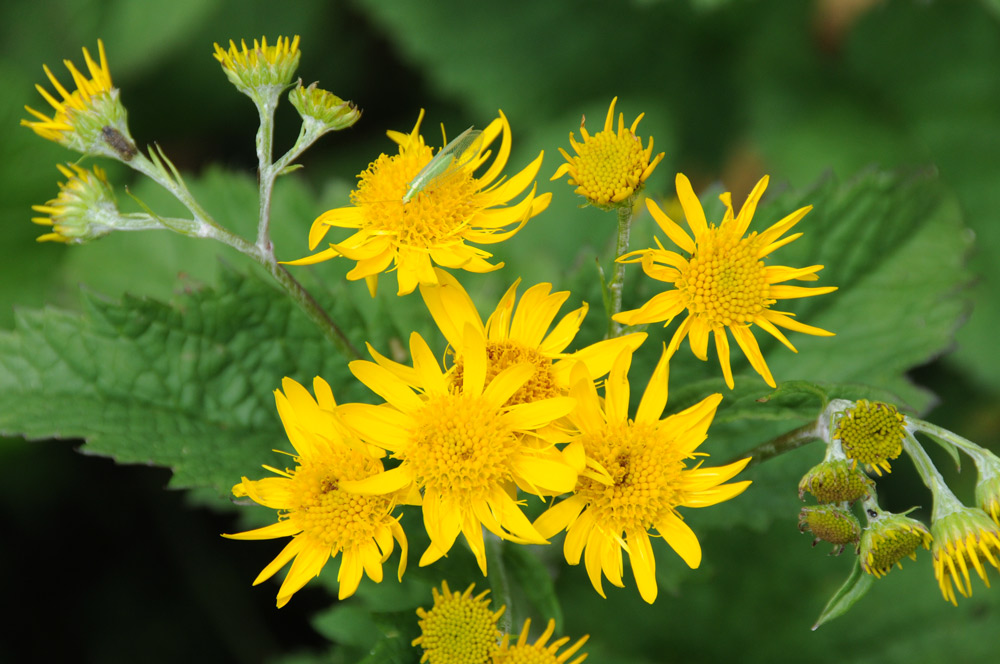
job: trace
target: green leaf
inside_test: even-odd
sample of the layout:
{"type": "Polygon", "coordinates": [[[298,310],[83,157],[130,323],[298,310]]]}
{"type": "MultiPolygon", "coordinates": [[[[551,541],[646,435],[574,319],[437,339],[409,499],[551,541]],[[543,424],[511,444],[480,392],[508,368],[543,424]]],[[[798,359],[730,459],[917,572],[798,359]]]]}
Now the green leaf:
{"type": "MultiPolygon", "coordinates": [[[[87,293],[82,314],[53,310],[20,312],[13,332],[0,332],[0,432],[33,438],[86,438],[85,452],[110,456],[122,463],[144,463],[171,467],[173,487],[213,487],[223,495],[243,475],[254,475],[262,462],[274,463],[273,448],[291,450],[279,422],[271,394],[286,375],[309,387],[317,374],[330,382],[338,399],[352,399],[358,388],[341,356],[337,355],[310,321],[286,297],[256,277],[243,277],[227,271],[221,278],[222,290],[203,289],[185,293],[172,306],[154,300],[126,297],[118,304],[87,293]]],[[[334,317],[358,318],[347,298],[340,299],[334,317]]],[[[364,337],[362,326],[349,331],[364,337]]]]}
{"type": "Polygon", "coordinates": [[[814,631],[822,625],[844,614],[871,589],[875,579],[872,575],[865,573],[861,568],[860,559],[856,558],[850,574],[845,582],[831,598],[812,627],[814,631]]]}
{"type": "Polygon", "coordinates": [[[558,631],[562,630],[563,622],[562,607],[556,594],[552,576],[536,554],[536,547],[516,546],[504,546],[504,563],[511,580],[515,582],[515,586],[525,594],[539,615],[546,621],[550,618],[555,619],[558,631]]]}

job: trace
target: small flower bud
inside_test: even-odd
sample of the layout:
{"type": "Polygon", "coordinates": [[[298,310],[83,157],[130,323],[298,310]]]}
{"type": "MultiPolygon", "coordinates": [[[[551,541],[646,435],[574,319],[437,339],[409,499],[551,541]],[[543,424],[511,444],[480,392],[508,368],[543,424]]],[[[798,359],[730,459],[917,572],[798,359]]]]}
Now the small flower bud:
{"type": "Polygon", "coordinates": [[[361,115],[361,111],[355,107],[353,103],[342,99],[328,91],[317,87],[316,82],[304,88],[301,83],[289,92],[289,100],[306,123],[312,121],[322,125],[322,132],[339,130],[347,128],[356,123],[361,115]]]}
{"type": "Polygon", "coordinates": [[[214,57],[220,62],[227,77],[237,89],[254,99],[282,89],[289,85],[298,66],[301,54],[298,48],[300,37],[296,35],[292,40],[287,37],[278,37],[276,45],[268,46],[266,36],[259,41],[254,40],[252,49],[247,46],[245,40],[241,40],[242,48],[238,48],[231,39],[228,51],[216,43],[214,57]]]}
{"type": "Polygon", "coordinates": [[[916,550],[921,546],[928,550],[933,539],[925,524],[901,514],[879,513],[872,510],[869,515],[875,515],[862,535],[860,545],[860,560],[862,568],[865,572],[879,578],[889,573],[894,565],[901,567],[900,561],[904,556],[916,560],[916,550]]]}
{"type": "Polygon", "coordinates": [[[799,528],[802,533],[808,531],[815,535],[813,547],[821,540],[829,542],[835,545],[833,555],[839,555],[847,544],[855,544],[859,541],[861,534],[861,527],[856,517],[849,511],[841,507],[833,505],[804,506],[799,513],[799,528]]]}
{"type": "Polygon", "coordinates": [[[803,499],[804,493],[809,492],[821,503],[853,502],[872,493],[874,489],[874,483],[862,472],[856,469],[855,464],[846,460],[822,461],[807,472],[798,485],[800,499],[803,499]]]}
{"type": "Polygon", "coordinates": [[[994,520],[1000,526],[1000,476],[994,476],[991,479],[980,481],[975,490],[976,504],[994,520]]]}
{"type": "Polygon", "coordinates": [[[41,206],[33,206],[33,210],[50,216],[32,218],[33,222],[41,225],[52,226],[53,232],[38,237],[38,242],[51,241],[78,244],[82,244],[106,235],[115,229],[115,220],[120,217],[112,188],[103,170],[95,165],[92,172],[71,163],[67,168],[59,163],[58,168],[67,178],[67,182],[59,184],[60,190],[58,197],[41,206]]]}

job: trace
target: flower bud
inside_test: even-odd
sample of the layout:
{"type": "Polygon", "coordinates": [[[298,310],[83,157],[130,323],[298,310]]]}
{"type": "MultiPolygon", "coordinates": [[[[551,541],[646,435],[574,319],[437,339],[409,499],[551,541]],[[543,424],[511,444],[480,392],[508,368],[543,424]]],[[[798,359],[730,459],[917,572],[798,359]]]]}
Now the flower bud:
{"type": "Polygon", "coordinates": [[[905,431],[905,418],[893,405],[881,402],[871,402],[860,400],[841,414],[832,437],[839,440],[844,453],[848,458],[865,464],[881,476],[883,470],[891,472],[889,460],[897,458],[902,450],[902,444],[905,431]]]}
{"type": "Polygon", "coordinates": [[[856,468],[854,463],[846,460],[822,461],[807,472],[798,485],[800,500],[805,492],[809,492],[821,503],[832,503],[847,502],[852,503],[858,499],[871,494],[874,490],[874,484],[870,478],[856,468]]]}
{"type": "Polygon", "coordinates": [[[834,555],[839,555],[847,544],[855,544],[859,541],[861,534],[861,527],[856,517],[849,510],[833,505],[817,505],[803,507],[800,512],[799,519],[799,528],[802,533],[808,531],[815,535],[813,547],[821,540],[835,544],[834,555]]]}
{"type": "Polygon", "coordinates": [[[361,111],[355,107],[353,103],[342,99],[328,91],[317,87],[315,83],[303,88],[301,83],[289,92],[289,100],[298,111],[304,122],[312,121],[322,125],[322,132],[339,130],[347,128],[356,123],[361,115],[361,111]]]}
{"type": "Polygon", "coordinates": [[[873,510],[868,515],[875,515],[862,535],[860,545],[860,560],[862,568],[865,572],[879,578],[889,573],[894,565],[901,567],[900,561],[904,556],[916,560],[916,550],[921,546],[928,550],[933,539],[925,524],[901,514],[883,513],[879,514],[873,510]]]}

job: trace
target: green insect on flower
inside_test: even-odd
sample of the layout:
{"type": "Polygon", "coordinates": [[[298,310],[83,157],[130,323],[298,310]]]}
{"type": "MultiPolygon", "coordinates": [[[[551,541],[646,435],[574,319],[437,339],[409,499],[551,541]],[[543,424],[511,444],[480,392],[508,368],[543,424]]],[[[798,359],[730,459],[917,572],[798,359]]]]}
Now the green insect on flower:
{"type": "Polygon", "coordinates": [[[402,200],[405,203],[429,186],[438,184],[459,171],[473,159],[479,153],[482,142],[482,131],[470,127],[442,148],[416,175],[410,182],[402,200]]]}

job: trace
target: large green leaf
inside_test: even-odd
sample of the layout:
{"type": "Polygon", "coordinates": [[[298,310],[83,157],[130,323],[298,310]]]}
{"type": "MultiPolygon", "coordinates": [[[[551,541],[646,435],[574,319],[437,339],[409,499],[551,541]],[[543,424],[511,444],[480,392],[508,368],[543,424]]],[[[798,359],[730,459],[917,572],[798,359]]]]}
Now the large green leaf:
{"type": "MultiPolygon", "coordinates": [[[[313,375],[324,376],[343,400],[359,396],[343,359],[289,300],[258,278],[225,273],[219,291],[207,288],[185,293],[172,306],[154,300],[126,297],[120,304],[86,294],[84,314],[52,310],[20,312],[14,331],[0,334],[0,432],[34,437],[86,438],[85,451],[111,456],[122,463],[148,463],[172,467],[174,487],[209,486],[223,492],[245,474],[253,474],[261,462],[273,462],[272,448],[288,449],[273,403],[272,392],[286,375],[310,387],[313,375]]],[[[343,297],[333,313],[358,321],[349,299],[343,297]]],[[[347,327],[357,343],[365,337],[364,329],[347,327]]]]}

